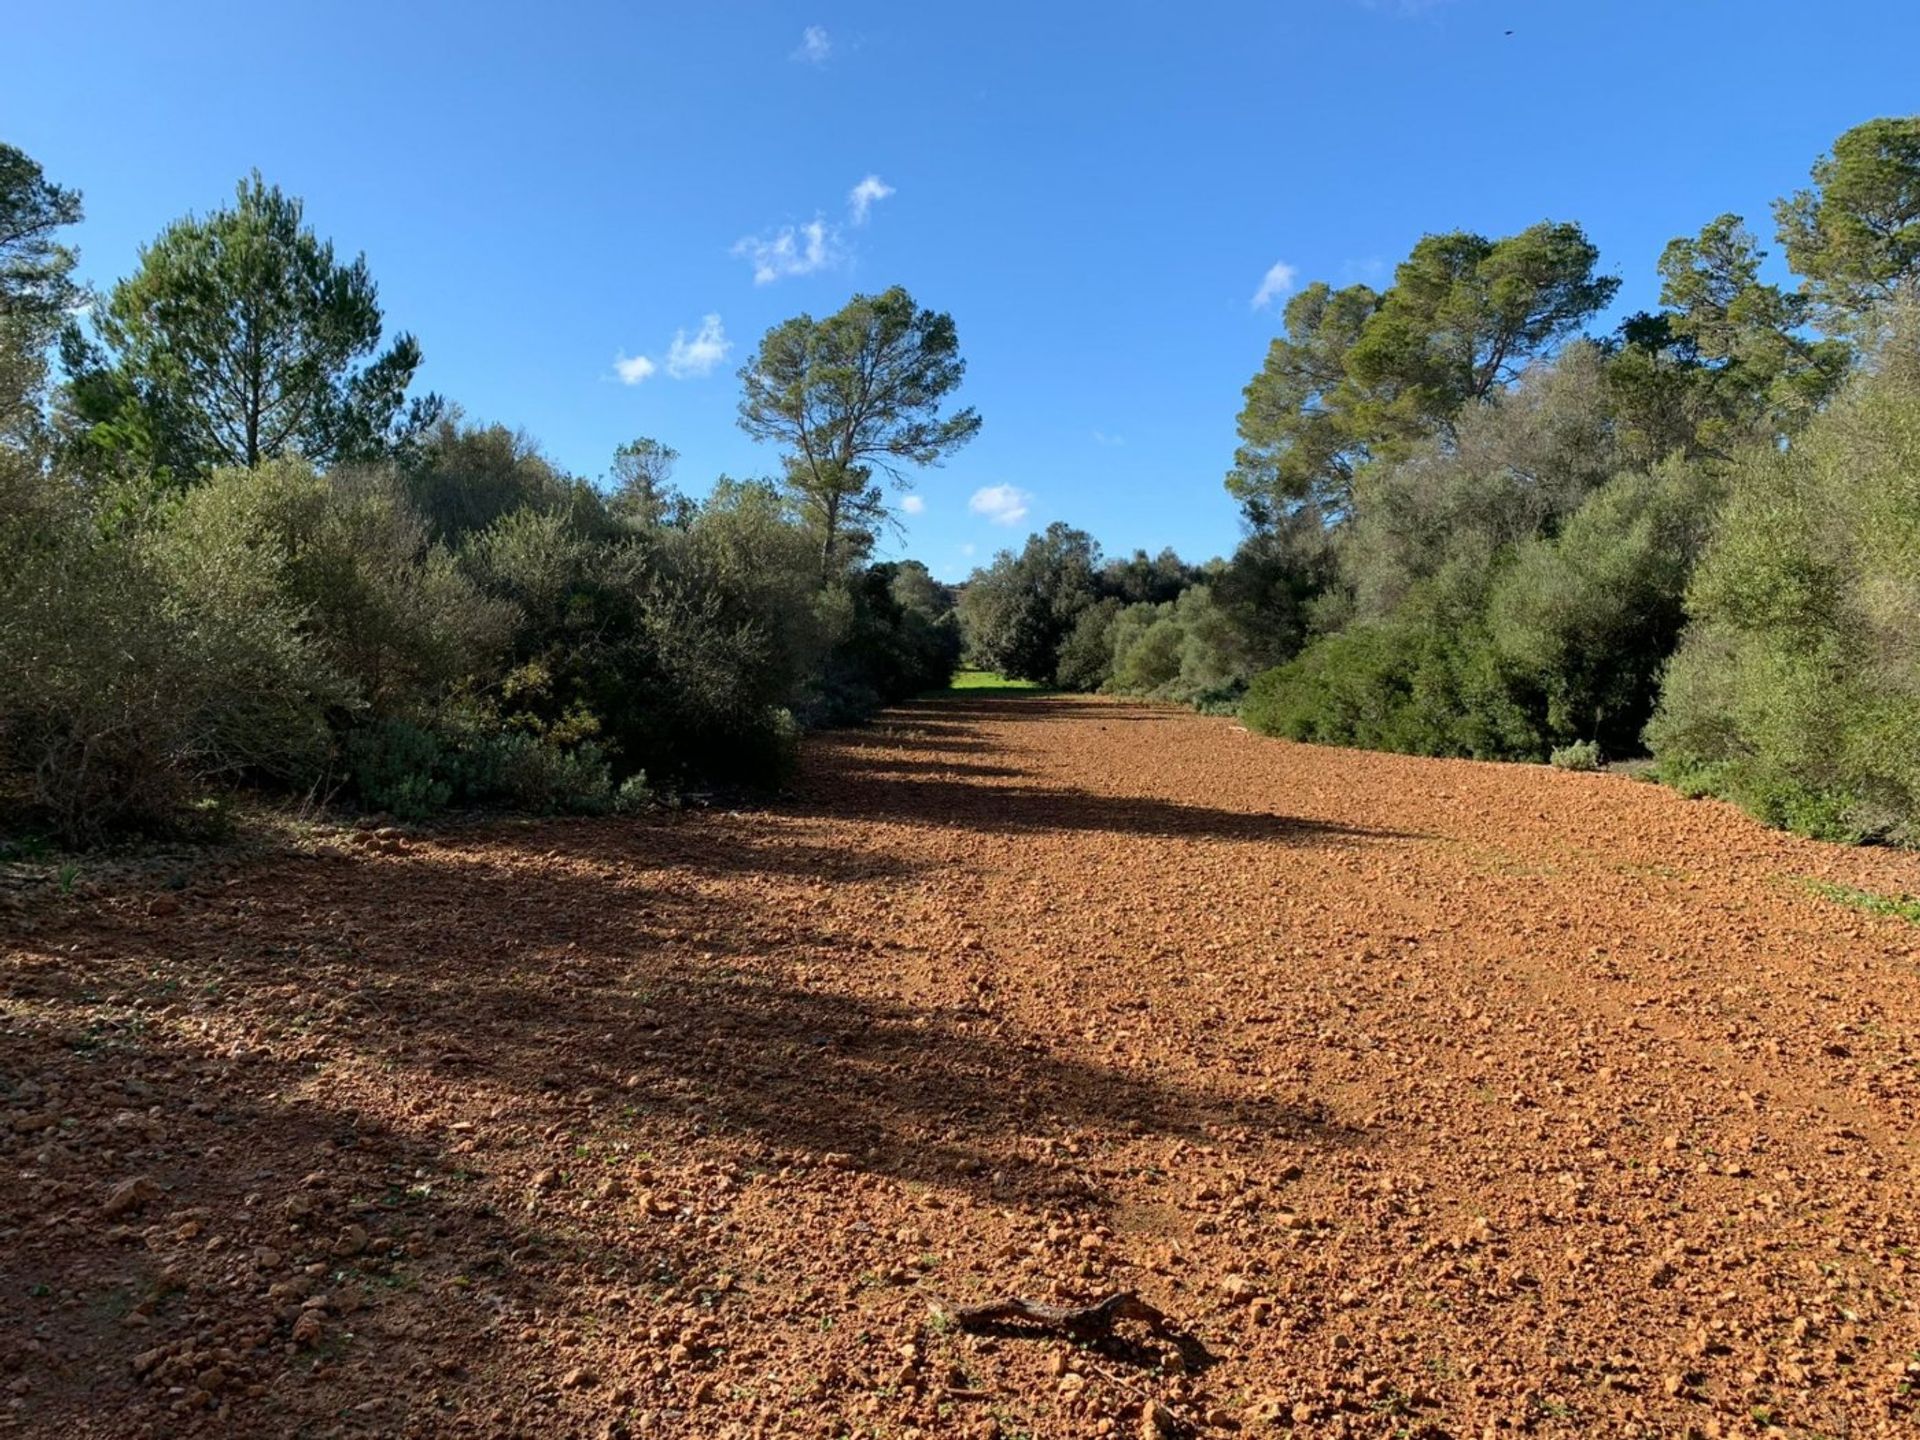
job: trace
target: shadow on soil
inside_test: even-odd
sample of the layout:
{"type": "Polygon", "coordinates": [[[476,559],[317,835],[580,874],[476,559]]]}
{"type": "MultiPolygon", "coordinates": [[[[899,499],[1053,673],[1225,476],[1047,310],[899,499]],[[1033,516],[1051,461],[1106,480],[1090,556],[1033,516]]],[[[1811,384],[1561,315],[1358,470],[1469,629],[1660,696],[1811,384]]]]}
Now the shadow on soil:
{"type": "MultiPolygon", "coordinates": [[[[329,1289],[367,1294],[352,1368],[273,1401],[292,1435],[366,1402],[376,1431],[404,1404],[415,1421],[433,1414],[423,1342],[525,1386],[491,1303],[564,1307],[570,1270],[669,1285],[716,1256],[717,1238],[664,1238],[661,1228],[593,1213],[589,1188],[614,1152],[771,1169],[803,1153],[847,1169],[970,1193],[988,1203],[1101,1210],[1097,1165],[1067,1163],[1056,1140],[1078,1136],[1089,1159],[1147,1137],[1194,1137],[1229,1124],[1333,1146],[1360,1142],[1320,1105],[1214,1094],[1067,1054],[999,1015],[993,960],[982,954],[932,955],[909,935],[839,930],[829,899],[841,887],[891,888],[924,872],[900,854],[810,839],[802,814],[573,822],[466,832],[398,854],[281,861],[187,890],[150,915],[143,897],[51,907],[0,948],[0,1101],[22,1097],[76,1119],[0,1143],[0,1326],[70,1359],[39,1378],[23,1418],[55,1428],[104,1404],[166,1402],[131,1378],[131,1358],[161,1335],[217,1331],[262,1372],[329,1364],[323,1353],[285,1358],[293,1307],[256,1297],[244,1314],[232,1310],[233,1256],[271,1244],[303,1264],[346,1225],[364,1225],[376,1244],[329,1269],[329,1289]],[[98,1241],[101,1177],[149,1176],[168,1190],[119,1246],[98,1241]],[[185,1247],[186,1282],[163,1281],[161,1250],[130,1243],[156,1218],[171,1231],[183,1210],[204,1215],[228,1248],[185,1247]],[[529,1201],[526,1175],[559,1156],[551,1199],[529,1201]],[[898,976],[933,959],[934,980],[909,1003],[898,976]],[[287,1201],[304,1193],[315,1208],[288,1239],[287,1201]],[[476,1122],[477,1151],[450,1128],[455,1116],[476,1122]],[[39,1222],[66,1213],[79,1218],[59,1232],[39,1222]]],[[[1341,832],[1275,817],[983,782],[1019,777],[1015,766],[941,767],[939,783],[898,777],[933,771],[866,754],[858,738],[833,744],[831,811],[999,830],[1087,829],[1293,842],[1341,832]]],[[[932,750],[1003,749],[946,705],[910,728],[932,750]]],[[[981,708],[993,717],[1077,702],[1027,698],[981,708]]]]}
{"type": "Polygon", "coordinates": [[[1106,725],[1166,720],[1166,710],[1082,698],[1018,696],[1002,700],[930,699],[899,707],[869,729],[819,736],[800,792],[806,809],[813,813],[958,827],[993,834],[1093,831],[1161,838],[1188,838],[1289,845],[1345,841],[1425,838],[1414,834],[1257,812],[1192,805],[1140,795],[1111,795],[1044,784],[983,784],[979,781],[1029,779],[1037,773],[1014,765],[934,758],[984,752],[1019,757],[1019,738],[989,736],[981,724],[1011,725],[1067,719],[1106,725]]]}

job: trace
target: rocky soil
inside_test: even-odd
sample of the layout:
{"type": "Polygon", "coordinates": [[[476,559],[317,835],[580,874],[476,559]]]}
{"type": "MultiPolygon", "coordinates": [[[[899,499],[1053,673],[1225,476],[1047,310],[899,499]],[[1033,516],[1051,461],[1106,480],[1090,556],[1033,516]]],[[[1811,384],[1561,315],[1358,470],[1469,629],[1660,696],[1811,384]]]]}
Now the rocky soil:
{"type": "Polygon", "coordinates": [[[0,912],[0,1433],[54,1436],[1338,1436],[1911,1434],[1920,1422],[1914,1143],[1920,1087],[1920,926],[1854,910],[1818,887],[1920,893],[1920,857],[1817,845],[1767,832],[1730,810],[1623,778],[1313,749],[1253,738],[1226,721],[1113,702],[1025,697],[929,701],[811,745],[797,797],[761,810],[339,838],[315,854],[199,868],[182,883],[44,893],[0,912]],[[1123,1321],[1112,1341],[962,1330],[951,1309],[1013,1296],[1075,1306],[1131,1290],[1171,1318],[1172,1335],[1123,1321]]]}

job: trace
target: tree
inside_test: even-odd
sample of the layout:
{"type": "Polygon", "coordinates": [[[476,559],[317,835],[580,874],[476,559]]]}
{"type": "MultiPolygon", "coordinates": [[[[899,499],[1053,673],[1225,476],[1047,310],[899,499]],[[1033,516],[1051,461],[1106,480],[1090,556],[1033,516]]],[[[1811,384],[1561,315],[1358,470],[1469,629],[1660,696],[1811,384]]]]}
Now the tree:
{"type": "Polygon", "coordinates": [[[856,295],[843,309],[819,321],[804,313],[767,331],[753,359],[739,373],[744,388],[738,420],[748,435],[787,446],[786,481],[821,535],[822,577],[830,573],[847,529],[881,519],[885,507],[871,477],[875,469],[904,484],[904,467],[933,465],[977,435],[982,421],[971,407],[941,417],[941,404],[961,383],[965,370],[952,317],[918,307],[904,288],[894,287],[877,296],[856,295]]]}
{"type": "Polygon", "coordinates": [[[1765,421],[1776,434],[1792,433],[1825,401],[1844,374],[1851,355],[1843,341],[1810,342],[1800,334],[1809,316],[1809,300],[1758,279],[1765,253],[1737,214],[1722,214],[1693,237],[1676,238],[1667,245],[1659,262],[1662,305],[1669,307],[1668,330],[1687,348],[1697,383],[1696,419],[1705,447],[1719,454],[1752,435],[1754,425],[1765,421]]]}
{"type": "Polygon", "coordinates": [[[1498,241],[1463,232],[1425,236],[1396,270],[1394,286],[1381,295],[1362,285],[1336,291],[1317,283],[1296,295],[1285,311],[1286,335],[1274,341],[1262,370],[1249,385],[1239,421],[1240,446],[1226,484],[1257,528],[1304,507],[1337,524],[1350,516],[1355,473],[1370,460],[1397,455],[1431,435],[1450,436],[1462,409],[1493,397],[1610,301],[1620,282],[1593,274],[1599,253],[1577,225],[1545,222],[1498,241]]]}
{"type": "MultiPolygon", "coordinates": [[[[404,333],[375,358],[384,318],[364,256],[338,264],[332,247],[304,224],[302,202],[265,183],[257,173],[238,186],[232,207],[177,221],[142,251],[139,271],[116,286],[98,322],[110,373],[83,376],[73,391],[81,420],[114,427],[113,444],[144,446],[156,466],[187,477],[220,465],[250,466],[289,453],[317,463],[370,458],[388,448],[422,352],[412,336],[404,333]]],[[[440,402],[429,394],[406,411],[402,429],[421,430],[439,414],[440,402]]]]}
{"type": "Polygon", "coordinates": [[[1244,391],[1245,402],[1237,423],[1241,442],[1226,486],[1256,527],[1267,527],[1291,511],[1307,505],[1338,518],[1350,503],[1353,474],[1367,455],[1366,437],[1352,424],[1351,387],[1346,370],[1346,358],[1381,301],[1378,293],[1361,284],[1337,291],[1318,281],[1292,298],[1284,312],[1285,334],[1272,342],[1264,365],[1244,391]]]}
{"type": "Polygon", "coordinates": [[[40,166],[18,148],[0,143],[0,434],[16,434],[24,428],[37,428],[46,354],[50,341],[82,294],[71,278],[77,252],[57,239],[58,231],[82,219],[81,195],[48,182],[40,166]]]}
{"type": "Polygon", "coordinates": [[[1576,224],[1543,222],[1499,241],[1466,232],[1427,235],[1397,269],[1393,286],[1347,356],[1347,373],[1369,393],[1363,412],[1366,429],[1390,438],[1413,439],[1452,429],[1454,418],[1469,402],[1484,402],[1610,302],[1620,281],[1593,275],[1599,252],[1576,224]]]}
{"type": "Polygon", "coordinates": [[[1920,116],[1873,119],[1844,133],[1812,169],[1813,186],[1775,203],[1778,237],[1827,331],[1842,334],[1858,330],[1879,307],[1920,278],[1920,116]]]}
{"type": "Polygon", "coordinates": [[[694,504],[670,483],[679,452],[657,440],[642,437],[616,448],[612,469],[609,509],[623,524],[642,531],[668,526],[683,528],[692,520],[694,504]]]}
{"type": "Polygon", "coordinates": [[[38,164],[18,148],[0,142],[0,319],[10,324],[25,318],[61,317],[79,298],[80,292],[70,277],[78,254],[56,239],[57,232],[82,220],[81,194],[49,182],[38,164]]]}
{"type": "Polygon", "coordinates": [[[1061,650],[1084,612],[1099,601],[1100,548],[1089,534],[1056,521],[1042,534],[1031,535],[1020,554],[1002,550],[990,567],[974,573],[962,594],[959,607],[971,661],[1009,677],[1051,683],[1055,677],[1061,650]]]}

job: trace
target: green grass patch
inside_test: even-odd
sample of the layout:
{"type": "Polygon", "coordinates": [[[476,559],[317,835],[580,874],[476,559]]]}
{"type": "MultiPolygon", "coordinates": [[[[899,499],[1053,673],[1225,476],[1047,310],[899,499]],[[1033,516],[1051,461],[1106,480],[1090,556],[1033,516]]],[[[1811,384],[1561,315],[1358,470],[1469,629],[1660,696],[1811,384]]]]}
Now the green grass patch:
{"type": "Polygon", "coordinates": [[[1907,896],[1886,896],[1845,886],[1816,881],[1807,881],[1808,888],[1824,898],[1870,914],[1903,919],[1911,923],[1920,924],[1920,899],[1907,896]]]}
{"type": "Polygon", "coordinates": [[[946,692],[937,693],[967,692],[974,694],[1041,694],[1052,693],[1050,688],[1034,681],[1011,679],[996,673],[978,670],[962,670],[956,673],[946,692]]]}

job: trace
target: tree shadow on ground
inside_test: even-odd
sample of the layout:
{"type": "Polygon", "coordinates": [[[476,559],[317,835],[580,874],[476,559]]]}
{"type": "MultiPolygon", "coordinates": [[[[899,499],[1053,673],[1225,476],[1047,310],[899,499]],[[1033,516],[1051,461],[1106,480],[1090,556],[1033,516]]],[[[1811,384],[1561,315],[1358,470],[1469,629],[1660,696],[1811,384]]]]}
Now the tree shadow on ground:
{"type": "Polygon", "coordinates": [[[1262,812],[1195,805],[1134,794],[1107,795],[1084,789],[1028,784],[993,785],[945,778],[943,767],[928,764],[923,773],[900,774],[881,761],[858,767],[840,763],[810,784],[802,784],[800,805],[790,812],[962,828],[996,836],[1061,832],[1100,832],[1156,838],[1191,839],[1296,846],[1361,841],[1421,839],[1419,834],[1262,812]]]}
{"type": "Polygon", "coordinates": [[[960,757],[979,750],[1004,756],[1021,748],[982,729],[983,725],[1068,719],[1102,724],[1166,720],[1167,710],[1083,697],[1019,697],[996,700],[928,699],[891,711],[871,730],[834,732],[817,738],[797,791],[800,806],[787,812],[955,827],[996,835],[1085,832],[1297,846],[1360,841],[1423,839],[1422,835],[1263,812],[1194,805],[1140,794],[1108,794],[1082,788],[1036,784],[997,784],[985,782],[1021,780],[1035,773],[1010,764],[977,763],[960,757]]]}
{"type": "Polygon", "coordinates": [[[711,815],[663,823],[583,822],[462,837],[402,854],[288,860],[179,896],[180,910],[151,915],[139,904],[49,914],[0,969],[10,1041],[0,1087],[77,1118],[46,1136],[6,1135],[0,1230],[68,1210],[79,1220],[39,1230],[40,1244],[0,1244],[0,1323],[73,1360],[36,1381],[31,1416],[53,1432],[104,1403],[162,1416],[197,1367],[136,1383],[131,1358],[160,1339],[200,1336],[237,1354],[235,1383],[290,1365],[300,1374],[331,1363],[326,1352],[287,1349],[301,1297],[268,1298],[267,1286],[311,1263],[325,1264],[327,1293],[365,1300],[350,1322],[358,1365],[274,1402],[288,1434],[364,1405],[367,1430],[431,1414],[432,1355],[452,1349],[505,1390],[526,1383],[499,1316],[465,1300],[497,1294],[527,1314],[567,1302],[568,1275],[604,1272],[665,1286],[720,1263],[727,1252],[701,1231],[598,1221],[573,1209],[612,1154],[730,1158],[752,1172],[799,1163],[937,1188],[991,1205],[1101,1212],[1100,1165],[1129,1146],[1247,1126],[1313,1146],[1357,1143],[1324,1107],[1210,1090],[1100,1064],[999,1014],[987,956],[944,956],[913,1000],[895,992],[899,975],[929,955],[904,935],[847,933],[808,899],[836,885],[890,886],[910,866],[853,848],[754,841],[711,815]],[[100,1207],[102,1177],[149,1176],[164,1190],[121,1237],[84,1228],[100,1207]],[[335,1235],[357,1224],[373,1238],[366,1252],[329,1259],[335,1235]],[[145,1323],[128,1329],[121,1315],[144,1305],[145,1323]],[[156,1220],[145,1249],[121,1249],[156,1220]],[[550,1201],[536,1172],[560,1175],[550,1201]]]}

